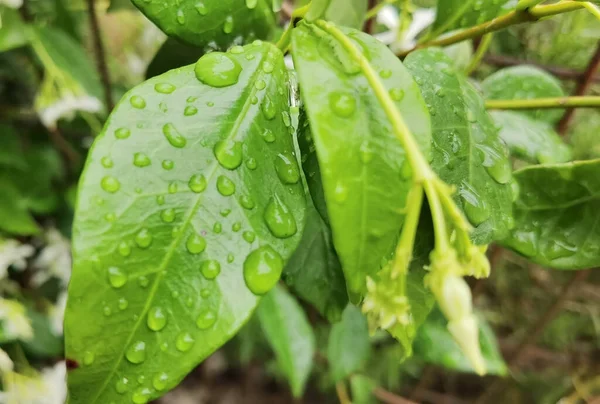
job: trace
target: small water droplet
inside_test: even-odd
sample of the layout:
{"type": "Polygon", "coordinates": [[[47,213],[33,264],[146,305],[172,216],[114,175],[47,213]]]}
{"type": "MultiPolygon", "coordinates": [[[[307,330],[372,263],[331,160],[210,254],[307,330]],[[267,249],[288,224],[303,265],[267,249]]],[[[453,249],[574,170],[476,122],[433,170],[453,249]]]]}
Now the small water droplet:
{"type": "Polygon", "coordinates": [[[562,258],[570,257],[574,255],[578,250],[577,246],[570,243],[565,240],[556,239],[544,247],[542,253],[550,260],[556,260],[562,258]]]}
{"type": "Polygon", "coordinates": [[[114,164],[112,159],[110,157],[106,156],[101,158],[101,163],[103,167],[108,168],[112,168],[114,164]]]}
{"type": "Polygon", "coordinates": [[[106,306],[103,308],[103,312],[106,317],[110,316],[112,313],[112,311],[110,307],[106,306]]]}
{"type": "Polygon", "coordinates": [[[154,331],[160,331],[165,327],[167,322],[167,318],[162,308],[157,306],[150,308],[147,317],[147,324],[148,328],[154,331]]]}
{"type": "Polygon", "coordinates": [[[275,195],[269,202],[265,210],[264,219],[269,229],[274,236],[280,238],[287,238],[293,236],[297,230],[296,222],[288,206],[282,201],[278,195],[275,195]]]}
{"type": "Polygon", "coordinates": [[[463,185],[459,191],[459,193],[463,201],[463,207],[467,217],[476,226],[477,226],[486,221],[490,216],[490,211],[488,205],[476,192],[470,185],[463,183],[463,185]]]}
{"type": "Polygon", "coordinates": [[[118,251],[121,256],[126,257],[130,255],[131,253],[131,249],[130,245],[126,241],[122,241],[118,246],[118,251]]]}
{"type": "Polygon", "coordinates": [[[275,134],[268,128],[264,130],[262,134],[263,140],[268,143],[273,143],[276,139],[275,134]]]}
{"type": "Polygon", "coordinates": [[[275,166],[276,172],[278,176],[282,183],[287,184],[294,184],[298,182],[300,178],[299,168],[296,161],[294,157],[279,153],[275,160],[275,166]]]}
{"type": "Polygon", "coordinates": [[[242,162],[242,143],[238,142],[220,141],[215,144],[213,151],[215,156],[220,164],[226,169],[233,170],[240,166],[242,162]]]}
{"type": "Polygon", "coordinates": [[[291,125],[291,118],[289,112],[285,111],[282,111],[282,119],[286,127],[290,127],[291,125]]]}
{"type": "Polygon", "coordinates": [[[133,364],[139,364],[145,361],[146,357],[146,346],[145,342],[141,341],[136,341],[128,348],[126,352],[126,356],[127,360],[133,364]]]}
{"type": "Polygon", "coordinates": [[[369,163],[373,158],[373,152],[368,142],[367,141],[363,141],[360,146],[359,150],[361,161],[365,164],[369,163]]]}
{"type": "Polygon", "coordinates": [[[256,159],[251,157],[246,160],[246,167],[251,170],[255,170],[257,167],[257,163],[256,159]]]}
{"type": "Polygon", "coordinates": [[[163,160],[162,163],[162,168],[166,170],[172,170],[174,167],[174,162],[171,160],[163,160]]]}
{"type": "Polygon", "coordinates": [[[201,16],[204,16],[208,14],[208,10],[204,3],[200,2],[199,2],[197,3],[194,6],[196,10],[201,16]]]}
{"type": "Polygon", "coordinates": [[[348,189],[343,183],[339,182],[338,182],[335,187],[333,196],[335,201],[340,204],[344,203],[347,199],[348,195],[348,189]]]}
{"type": "Polygon", "coordinates": [[[150,165],[151,161],[149,157],[143,153],[138,152],[134,154],[133,164],[138,167],[145,167],[150,165]]]}
{"type": "Polygon", "coordinates": [[[241,223],[239,222],[234,222],[232,226],[232,231],[235,232],[239,232],[241,229],[241,223]]]}
{"type": "Polygon", "coordinates": [[[329,94],[329,103],[330,107],[335,114],[339,116],[344,118],[349,117],[353,115],[356,109],[356,100],[353,94],[347,92],[337,91],[329,94]]]}
{"type": "Polygon", "coordinates": [[[176,193],[178,189],[178,185],[177,182],[170,182],[168,186],[168,191],[170,194],[174,194],[176,193]]]}
{"type": "Polygon", "coordinates": [[[122,127],[115,130],[114,134],[117,139],[124,139],[128,138],[131,134],[130,130],[122,127]]]}
{"type": "Polygon", "coordinates": [[[223,26],[223,31],[225,34],[229,34],[233,31],[234,21],[232,16],[227,16],[225,19],[223,26]]]}
{"type": "Polygon", "coordinates": [[[261,107],[261,109],[264,115],[267,120],[272,120],[276,116],[277,110],[277,109],[274,103],[268,95],[266,95],[263,100],[261,107]]]}
{"type": "Polygon", "coordinates": [[[390,90],[389,91],[390,96],[394,101],[399,102],[403,99],[405,94],[404,90],[398,88],[394,88],[390,90]]]}
{"type": "Polygon", "coordinates": [[[379,72],[380,77],[385,79],[391,77],[392,73],[392,71],[388,69],[384,69],[379,72]]]}
{"type": "Polygon", "coordinates": [[[251,252],[246,258],[243,265],[243,271],[245,283],[251,292],[257,295],[263,295],[273,288],[280,278],[284,263],[282,258],[278,252],[274,250],[271,246],[265,245],[251,252]]]}
{"type": "Polygon", "coordinates": [[[258,0],[247,0],[245,1],[247,9],[254,9],[256,7],[258,0]]]}
{"type": "Polygon", "coordinates": [[[197,114],[198,110],[195,106],[193,106],[189,105],[185,107],[184,112],[184,116],[192,116],[197,114]]]}
{"type": "Polygon", "coordinates": [[[263,72],[267,74],[269,74],[273,72],[274,68],[273,64],[268,61],[265,61],[262,66],[263,72]]]}
{"type": "Polygon", "coordinates": [[[233,254],[229,253],[227,256],[227,261],[228,263],[232,263],[233,262],[235,258],[233,254]]]}
{"type": "Polygon", "coordinates": [[[219,52],[213,52],[204,55],[197,61],[194,70],[197,79],[207,85],[218,88],[227,87],[237,83],[242,69],[239,63],[231,56],[225,53],[219,52]]]}
{"type": "Polygon", "coordinates": [[[255,82],[255,88],[258,90],[263,90],[266,86],[266,82],[264,80],[260,79],[255,82]]]}
{"type": "Polygon", "coordinates": [[[103,177],[100,184],[102,189],[107,192],[112,193],[116,193],[120,188],[120,182],[114,177],[110,176],[106,176],[104,177],[103,177]]]}
{"type": "Polygon", "coordinates": [[[110,223],[114,222],[116,219],[116,215],[114,213],[110,212],[105,215],[105,220],[110,223]]]}
{"type": "Polygon", "coordinates": [[[138,277],[138,283],[140,287],[145,288],[149,285],[149,279],[145,276],[143,275],[138,277]]]}
{"type": "Polygon", "coordinates": [[[155,91],[164,94],[171,94],[176,88],[175,86],[169,83],[156,83],[154,87],[155,91]]]}
{"type": "Polygon", "coordinates": [[[161,391],[163,390],[167,387],[167,383],[169,379],[169,378],[168,374],[164,372],[160,372],[155,375],[152,382],[153,386],[157,391],[161,391]]]}
{"type": "Polygon", "coordinates": [[[204,330],[208,329],[214,325],[217,319],[217,317],[213,311],[209,310],[204,310],[198,317],[196,321],[196,324],[199,329],[204,330]]]}
{"type": "Polygon", "coordinates": [[[255,203],[252,197],[248,195],[242,195],[244,196],[240,197],[240,203],[243,208],[250,210],[254,208],[255,207],[255,203]]]}
{"type": "Polygon", "coordinates": [[[178,9],[176,15],[177,22],[181,25],[184,25],[186,20],[185,15],[183,9],[178,9]]]}
{"type": "Polygon", "coordinates": [[[200,174],[191,175],[188,185],[191,190],[196,193],[200,193],[204,191],[205,190],[207,185],[207,181],[204,175],[200,174]]]}
{"type": "Polygon", "coordinates": [[[165,203],[165,199],[164,195],[157,195],[156,200],[157,204],[159,205],[163,205],[165,203]]]}
{"type": "Polygon", "coordinates": [[[206,246],[206,240],[201,236],[193,232],[187,239],[186,243],[186,247],[189,253],[194,254],[200,254],[205,250],[206,246]]]}
{"type": "Polygon", "coordinates": [[[175,217],[175,211],[173,208],[169,208],[162,211],[161,210],[160,216],[163,221],[167,223],[170,223],[174,221],[175,217]]]}
{"type": "Polygon", "coordinates": [[[123,394],[128,391],[129,387],[129,383],[130,383],[128,379],[124,377],[122,377],[116,382],[115,387],[116,390],[118,394],[123,394]]]}
{"type": "Polygon", "coordinates": [[[227,208],[220,210],[220,215],[224,217],[226,217],[231,213],[231,209],[227,208]]]}
{"type": "Polygon", "coordinates": [[[180,351],[181,352],[185,352],[189,351],[192,347],[195,341],[190,333],[186,332],[181,332],[176,338],[176,349],[180,351]]]}
{"type": "Polygon", "coordinates": [[[112,287],[117,288],[121,288],[126,284],[127,280],[127,276],[122,270],[117,267],[109,267],[107,271],[108,277],[109,282],[112,287]]]}
{"type": "Polygon", "coordinates": [[[230,179],[225,176],[222,175],[217,178],[217,189],[220,194],[224,196],[229,196],[234,194],[236,189],[235,185],[230,179]]]}
{"type": "Polygon", "coordinates": [[[133,394],[132,396],[132,400],[134,404],[145,404],[149,401],[151,396],[153,392],[150,388],[146,387],[141,387],[137,389],[136,389],[133,394]]]}
{"type": "Polygon", "coordinates": [[[127,309],[128,305],[128,301],[124,298],[120,298],[118,302],[118,308],[122,311],[126,309],[127,309]]]}
{"type": "Polygon", "coordinates": [[[146,103],[145,99],[140,96],[134,95],[136,96],[132,96],[129,101],[130,101],[131,106],[138,109],[143,109],[146,107],[146,103]]]}
{"type": "Polygon", "coordinates": [[[95,359],[95,355],[94,353],[90,351],[86,351],[83,356],[83,364],[87,366],[92,365],[95,359]]]}
{"type": "Polygon", "coordinates": [[[135,241],[137,245],[141,248],[148,248],[151,244],[153,240],[153,238],[151,234],[147,228],[143,228],[136,234],[135,239],[135,241]]]}
{"type": "Polygon", "coordinates": [[[250,231],[247,231],[243,232],[243,237],[246,242],[250,243],[254,242],[255,238],[256,237],[254,232],[250,231]]]}
{"type": "Polygon", "coordinates": [[[213,226],[213,232],[219,234],[222,232],[222,224],[219,222],[215,222],[215,224],[213,226]]]}
{"type": "Polygon", "coordinates": [[[178,148],[182,148],[186,146],[187,141],[185,137],[179,133],[179,132],[172,123],[168,123],[163,126],[162,131],[164,135],[168,141],[172,146],[178,148]]]}
{"type": "Polygon", "coordinates": [[[221,266],[219,262],[215,260],[206,260],[208,261],[204,261],[201,265],[201,272],[203,276],[207,279],[211,280],[216,278],[219,274],[221,270],[221,266]]]}

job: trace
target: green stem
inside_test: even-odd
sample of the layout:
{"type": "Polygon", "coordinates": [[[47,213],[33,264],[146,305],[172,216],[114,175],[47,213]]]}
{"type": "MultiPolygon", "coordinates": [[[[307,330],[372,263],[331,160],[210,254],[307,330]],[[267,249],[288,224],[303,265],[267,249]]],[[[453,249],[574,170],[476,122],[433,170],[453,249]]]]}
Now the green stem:
{"type": "Polygon", "coordinates": [[[485,54],[489,48],[493,37],[493,33],[490,33],[483,36],[480,43],[478,48],[473,57],[473,58],[465,70],[465,75],[470,75],[479,65],[485,54]]]}
{"type": "Polygon", "coordinates": [[[406,216],[399,241],[396,249],[392,273],[392,279],[399,278],[401,285],[402,295],[405,295],[405,275],[412,257],[416,234],[423,200],[423,185],[415,183],[408,194],[407,201],[406,216]]]}
{"type": "Polygon", "coordinates": [[[546,98],[540,98],[516,100],[488,100],[484,103],[487,109],[503,109],[512,110],[535,109],[558,108],[567,108],[571,107],[588,108],[600,108],[600,96],[570,96],[566,97],[546,98]]]}
{"type": "Polygon", "coordinates": [[[398,53],[398,57],[403,57],[417,49],[434,46],[447,46],[470,39],[482,36],[489,33],[498,31],[510,26],[526,22],[534,22],[543,18],[580,9],[585,8],[582,2],[577,2],[567,1],[549,5],[536,6],[526,10],[520,11],[513,11],[489,21],[461,31],[455,34],[446,37],[425,42],[411,49],[398,53]]]}
{"type": "Polygon", "coordinates": [[[367,11],[365,15],[363,21],[367,21],[377,16],[377,15],[385,5],[386,5],[392,2],[389,1],[382,1],[367,11]]]}
{"type": "Polygon", "coordinates": [[[285,54],[290,45],[291,39],[291,35],[292,31],[295,26],[295,21],[297,18],[301,18],[305,16],[311,5],[310,3],[293,11],[291,15],[290,22],[288,26],[276,44],[277,47],[285,54]]]}
{"type": "Polygon", "coordinates": [[[435,180],[424,181],[423,186],[428,199],[428,203],[430,207],[434,229],[435,246],[434,250],[443,256],[445,254],[451,249],[448,238],[449,236],[446,224],[446,220],[445,216],[438,192],[434,184],[435,180]]]}
{"type": "Polygon", "coordinates": [[[515,9],[521,11],[521,10],[525,10],[534,6],[544,1],[545,0],[520,0],[517,5],[515,9]]]}
{"type": "Polygon", "coordinates": [[[600,20],[600,7],[588,1],[589,2],[582,2],[583,6],[594,16],[599,20],[600,20]]]}

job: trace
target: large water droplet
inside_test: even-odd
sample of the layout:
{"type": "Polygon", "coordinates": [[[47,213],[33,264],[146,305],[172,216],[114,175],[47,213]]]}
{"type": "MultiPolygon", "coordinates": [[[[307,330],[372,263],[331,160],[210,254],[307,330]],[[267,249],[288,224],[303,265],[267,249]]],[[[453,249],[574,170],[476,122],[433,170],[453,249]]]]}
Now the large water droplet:
{"type": "Polygon", "coordinates": [[[201,272],[203,276],[207,279],[211,280],[216,278],[219,274],[221,269],[220,263],[218,261],[214,260],[207,260],[202,263],[201,268],[201,272]]]}
{"type": "Polygon", "coordinates": [[[176,349],[181,352],[185,352],[189,351],[192,347],[195,341],[189,332],[181,332],[176,338],[176,343],[175,341],[176,349]]]}
{"type": "Polygon", "coordinates": [[[111,267],[107,269],[108,278],[109,282],[112,287],[117,288],[121,288],[126,284],[127,280],[127,276],[122,270],[117,267],[111,267]]]}
{"type": "Polygon", "coordinates": [[[510,165],[510,161],[504,154],[502,150],[498,150],[501,146],[494,147],[486,145],[478,145],[477,148],[480,154],[482,160],[482,164],[491,177],[500,184],[506,184],[512,179],[512,170],[510,165]]]}
{"type": "Polygon", "coordinates": [[[106,176],[104,177],[103,177],[100,184],[102,189],[107,192],[112,193],[116,193],[120,188],[120,182],[114,177],[110,176],[106,176]]]}
{"type": "Polygon", "coordinates": [[[129,388],[129,381],[127,378],[123,377],[116,382],[115,387],[116,391],[120,394],[124,394],[129,388]]]}
{"type": "Polygon", "coordinates": [[[469,220],[476,226],[486,221],[490,216],[490,212],[488,204],[484,201],[470,185],[464,183],[459,192],[459,193],[464,203],[463,204],[464,210],[469,220]]]}
{"type": "Polygon", "coordinates": [[[195,106],[186,106],[184,110],[184,116],[192,116],[197,114],[198,110],[195,106]]]}
{"type": "Polygon", "coordinates": [[[126,128],[119,128],[115,130],[114,134],[117,139],[124,139],[128,138],[131,134],[130,130],[126,128]]]}
{"type": "Polygon", "coordinates": [[[171,94],[176,88],[174,85],[167,83],[156,83],[154,87],[155,91],[160,93],[167,94],[171,94]]]}
{"type": "Polygon", "coordinates": [[[168,374],[164,372],[160,372],[155,375],[152,382],[153,386],[157,391],[161,391],[163,390],[167,387],[167,383],[169,379],[169,378],[168,374]]]}
{"type": "Polygon", "coordinates": [[[299,168],[294,157],[288,155],[282,154],[278,154],[275,160],[275,166],[276,172],[279,178],[283,183],[288,184],[294,184],[298,182],[300,178],[299,168]]]}
{"type": "Polygon", "coordinates": [[[197,62],[194,69],[196,77],[201,82],[210,86],[219,88],[223,87],[227,87],[237,83],[242,69],[239,63],[232,57],[226,53],[218,52],[213,52],[203,55],[197,62]]]}
{"type": "Polygon", "coordinates": [[[228,169],[233,170],[240,166],[242,162],[242,143],[238,142],[220,141],[215,144],[214,150],[214,154],[218,161],[223,167],[228,169]]]}
{"type": "Polygon", "coordinates": [[[136,234],[135,239],[135,241],[137,245],[141,248],[148,248],[151,244],[153,240],[153,238],[151,234],[147,228],[143,228],[136,234]]]}
{"type": "Polygon", "coordinates": [[[140,96],[135,95],[130,98],[130,103],[133,107],[138,109],[142,109],[146,107],[146,101],[140,96]]]}
{"type": "Polygon", "coordinates": [[[246,242],[250,243],[254,242],[256,236],[254,232],[250,231],[245,231],[242,236],[246,242]]]}
{"type": "Polygon", "coordinates": [[[205,330],[211,327],[215,324],[217,317],[215,313],[213,311],[209,310],[204,310],[198,317],[196,321],[196,324],[199,329],[204,330],[205,330]]]}
{"type": "Polygon", "coordinates": [[[174,221],[175,217],[176,214],[174,209],[173,208],[169,208],[162,211],[161,212],[160,216],[163,221],[167,223],[170,223],[174,221]]]}
{"type": "Polygon", "coordinates": [[[243,267],[244,279],[246,284],[251,292],[257,295],[263,295],[273,288],[280,278],[284,263],[282,258],[278,252],[274,250],[271,246],[265,245],[251,252],[244,261],[243,267]]]}
{"type": "Polygon", "coordinates": [[[168,141],[172,146],[178,148],[182,148],[186,146],[187,141],[185,137],[179,133],[179,132],[172,123],[168,123],[163,126],[162,130],[164,135],[168,141]]]}
{"type": "Polygon", "coordinates": [[[149,309],[147,317],[147,327],[154,331],[159,331],[165,327],[167,322],[167,318],[165,313],[161,307],[156,306],[149,309]]]}
{"type": "Polygon", "coordinates": [[[136,341],[127,349],[126,353],[126,357],[128,361],[134,364],[139,364],[145,361],[146,357],[146,346],[145,342],[141,341],[136,341]]]}
{"type": "Polygon", "coordinates": [[[288,206],[280,199],[278,195],[275,195],[269,202],[265,210],[264,219],[269,229],[274,236],[280,238],[287,238],[293,236],[297,230],[297,226],[294,218],[288,206]]]}
{"type": "Polygon", "coordinates": [[[187,238],[186,245],[187,250],[192,254],[200,254],[205,250],[206,246],[206,240],[201,236],[195,233],[193,233],[187,238]]]}
{"type": "Polygon", "coordinates": [[[146,387],[141,387],[137,389],[136,389],[133,394],[132,396],[132,400],[134,404],[145,404],[149,401],[151,396],[153,392],[150,388],[146,387]]]}
{"type": "Polygon", "coordinates": [[[557,240],[552,241],[549,245],[546,245],[542,252],[548,259],[553,260],[569,257],[574,255],[578,251],[577,246],[570,243],[565,240],[557,240]]]}
{"type": "Polygon", "coordinates": [[[267,120],[272,120],[276,116],[277,110],[275,104],[268,95],[266,95],[263,100],[261,107],[261,109],[264,115],[267,120]]]}
{"type": "Polygon", "coordinates": [[[221,195],[225,196],[229,196],[235,193],[235,185],[230,179],[225,176],[222,175],[217,178],[217,189],[221,195]]]}
{"type": "Polygon", "coordinates": [[[138,167],[145,167],[151,164],[151,160],[150,159],[146,154],[139,152],[134,154],[134,157],[133,164],[138,167]]]}
{"type": "Polygon", "coordinates": [[[234,21],[232,16],[227,16],[225,19],[223,27],[223,32],[227,34],[229,34],[233,31],[234,21]]]}
{"type": "Polygon", "coordinates": [[[191,190],[196,193],[200,193],[204,191],[205,190],[207,185],[207,181],[204,175],[200,174],[191,175],[188,185],[191,190]]]}

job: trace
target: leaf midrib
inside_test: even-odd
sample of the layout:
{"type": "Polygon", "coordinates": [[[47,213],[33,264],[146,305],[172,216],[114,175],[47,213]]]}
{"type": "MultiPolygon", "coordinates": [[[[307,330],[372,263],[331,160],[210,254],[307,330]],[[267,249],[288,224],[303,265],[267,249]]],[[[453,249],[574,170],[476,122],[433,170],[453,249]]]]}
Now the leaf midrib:
{"type": "MultiPolygon", "coordinates": [[[[158,288],[164,276],[164,270],[177,249],[183,238],[184,231],[190,224],[193,218],[201,206],[204,194],[200,193],[191,208],[188,216],[182,224],[177,236],[172,242],[171,245],[159,267],[158,274],[155,278],[144,307],[127,340],[115,364],[107,376],[104,383],[91,403],[92,404],[96,403],[108,385],[123,359],[126,351],[149,309],[158,288]]],[[[225,140],[235,138],[243,121],[252,105],[252,97],[258,90],[254,84],[257,80],[257,77],[265,74],[262,68],[263,63],[274,49],[269,48],[265,48],[265,52],[252,77],[247,84],[251,86],[251,90],[246,99],[240,113],[225,140]]],[[[219,163],[215,160],[210,168],[210,173],[207,177],[207,182],[210,182],[217,171],[219,163]]]]}

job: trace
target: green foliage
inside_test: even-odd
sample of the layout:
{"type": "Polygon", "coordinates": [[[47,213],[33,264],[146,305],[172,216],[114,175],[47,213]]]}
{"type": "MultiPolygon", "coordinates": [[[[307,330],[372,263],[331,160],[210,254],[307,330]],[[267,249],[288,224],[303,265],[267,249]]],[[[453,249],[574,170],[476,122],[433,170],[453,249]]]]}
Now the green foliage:
{"type": "Polygon", "coordinates": [[[337,382],[346,378],[361,368],[368,358],[370,350],[370,345],[367,321],[359,309],[352,305],[348,305],[344,311],[340,322],[333,325],[330,332],[327,351],[327,357],[331,370],[334,381],[337,382]]]}
{"type": "Polygon", "coordinates": [[[571,270],[594,267],[600,265],[598,221],[600,184],[598,173],[600,168],[600,160],[593,160],[561,164],[530,166],[515,172],[515,178],[518,184],[519,196],[514,205],[515,226],[503,243],[534,262],[551,268],[571,270]]]}
{"type": "Polygon", "coordinates": [[[437,36],[445,32],[461,28],[466,28],[483,23],[510,11],[514,8],[514,0],[497,0],[493,1],[479,0],[439,0],[436,11],[436,18],[432,26],[430,36],[437,36]]]}
{"type": "Polygon", "coordinates": [[[29,41],[28,35],[29,27],[23,23],[20,16],[16,10],[5,8],[0,6],[0,22],[1,26],[0,33],[0,52],[6,51],[26,45],[29,41]]]}
{"type": "Polygon", "coordinates": [[[145,75],[147,79],[154,77],[176,68],[194,63],[205,53],[203,49],[198,47],[188,45],[180,42],[173,38],[168,38],[162,45],[148,66],[145,75]]]}
{"type": "Polygon", "coordinates": [[[360,29],[363,25],[368,6],[368,0],[332,0],[328,8],[325,13],[324,19],[346,27],[360,29]]]}
{"type": "Polygon", "coordinates": [[[82,178],[74,234],[74,269],[66,315],[66,356],[83,365],[69,374],[71,402],[109,401],[121,397],[114,386],[144,374],[147,382],[129,393],[149,399],[176,385],[189,370],[235,334],[251,314],[262,295],[275,285],[287,260],[299,242],[302,231],[305,198],[292,148],[285,85],[287,77],[281,52],[269,44],[257,44],[232,49],[231,53],[212,53],[200,59],[198,63],[157,77],[131,90],[119,104],[95,144],[82,178]],[[164,376],[158,369],[168,370],[164,376]],[[161,379],[157,386],[152,380],[161,379]]]}

